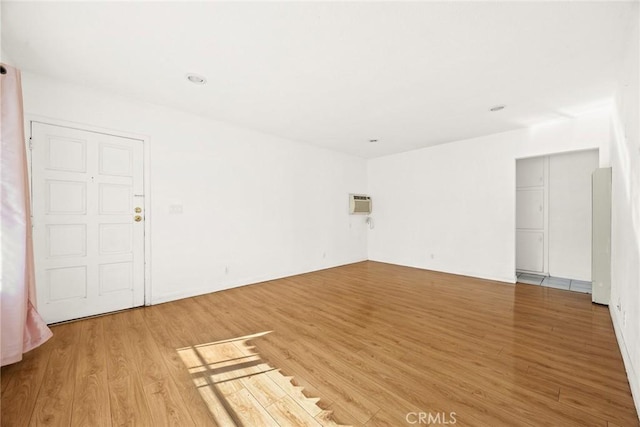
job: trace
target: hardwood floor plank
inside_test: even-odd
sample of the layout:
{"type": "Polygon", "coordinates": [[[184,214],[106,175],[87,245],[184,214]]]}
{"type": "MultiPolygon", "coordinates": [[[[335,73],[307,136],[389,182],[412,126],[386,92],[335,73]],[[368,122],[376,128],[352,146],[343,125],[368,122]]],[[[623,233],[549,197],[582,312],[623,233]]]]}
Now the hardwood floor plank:
{"type": "Polygon", "coordinates": [[[598,417],[603,417],[616,423],[630,426],[637,425],[638,421],[635,409],[632,402],[619,398],[619,395],[599,392],[599,390],[586,387],[577,388],[564,386],[560,388],[559,401],[580,410],[598,417]]]}
{"type": "MultiPolygon", "coordinates": [[[[319,370],[314,372],[311,376],[312,381],[318,385],[318,389],[333,400],[343,399],[349,403],[349,409],[351,413],[360,423],[364,423],[374,414],[379,410],[379,406],[364,393],[359,393],[356,387],[352,384],[347,382],[341,381],[337,375],[329,374],[327,370],[319,370]]],[[[302,399],[302,395],[298,395],[302,399]]],[[[298,374],[300,376],[305,374],[298,374]]]]}
{"type": "Polygon", "coordinates": [[[244,426],[252,426],[277,427],[278,424],[251,394],[248,390],[242,388],[242,389],[227,396],[228,400],[235,409],[235,411],[240,421],[240,424],[244,426]]]}
{"type": "Polygon", "coordinates": [[[321,408],[316,403],[321,399],[309,397],[303,393],[304,389],[303,387],[295,386],[292,382],[292,377],[283,376],[279,371],[272,371],[267,374],[270,379],[275,383],[292,399],[311,416],[313,417],[317,415],[321,412],[321,408]]]}
{"type": "Polygon", "coordinates": [[[103,318],[90,318],[78,324],[81,328],[78,346],[74,394],[73,399],[73,411],[71,421],[71,426],[111,426],[110,405],[107,372],[105,356],[106,352],[102,322],[103,318]]]}
{"type": "MultiPolygon", "coordinates": [[[[51,351],[41,387],[38,396],[29,424],[33,426],[47,425],[58,426],[68,426],[71,421],[76,374],[77,354],[77,349],[81,326],[79,323],[70,323],[56,326],[52,328],[53,333],[51,351]]],[[[7,389],[7,393],[12,392],[7,389]]]]}
{"type": "Polygon", "coordinates": [[[182,313],[175,312],[172,304],[165,304],[158,306],[159,310],[144,310],[143,314],[146,324],[158,346],[168,371],[178,388],[179,392],[190,411],[192,419],[197,426],[215,426],[221,423],[216,420],[226,421],[226,417],[221,417],[219,411],[211,410],[200,390],[194,387],[193,379],[179,354],[178,349],[184,346],[185,342],[195,342],[180,321],[182,313]],[[165,319],[172,319],[170,322],[165,319]]]}
{"type": "Polygon", "coordinates": [[[123,333],[123,325],[121,321],[121,313],[117,313],[102,317],[104,334],[105,334],[106,358],[107,375],[109,381],[116,381],[138,374],[134,360],[128,353],[127,335],[123,333]]]}
{"type": "Polygon", "coordinates": [[[22,361],[16,364],[3,367],[1,380],[3,385],[1,401],[0,426],[25,426],[29,424],[37,399],[38,394],[41,387],[51,351],[54,346],[52,338],[40,347],[38,352],[30,352],[24,355],[22,361]]]}
{"type": "Polygon", "coordinates": [[[199,424],[194,417],[197,426],[208,425],[224,427],[237,427],[238,425],[237,420],[234,419],[235,413],[229,410],[229,408],[211,386],[208,385],[198,386],[198,390],[207,407],[207,409],[210,413],[214,423],[205,422],[204,424],[199,424]]]}
{"type": "Polygon", "coordinates": [[[266,408],[269,413],[280,426],[320,427],[321,425],[318,421],[300,406],[289,396],[285,396],[282,398],[274,402],[268,406],[266,408]]]}
{"type": "Polygon", "coordinates": [[[273,403],[283,398],[286,394],[269,376],[260,374],[241,379],[241,382],[244,386],[258,401],[263,407],[267,407],[273,403]]]}
{"type": "Polygon", "coordinates": [[[182,398],[171,378],[164,378],[164,379],[148,384],[144,386],[144,391],[151,413],[151,417],[154,426],[174,426],[178,427],[189,426],[195,426],[187,407],[183,403],[182,398]]]}
{"type": "Polygon", "coordinates": [[[110,397],[111,420],[114,426],[132,426],[145,425],[149,424],[152,419],[151,414],[143,389],[140,379],[136,374],[125,376],[121,376],[109,382],[108,388],[110,397]]]}
{"type": "Polygon", "coordinates": [[[128,354],[134,361],[151,415],[155,425],[168,425],[183,426],[194,425],[190,412],[185,404],[177,386],[168,371],[155,341],[145,322],[141,308],[119,313],[122,331],[126,334],[127,338],[125,345],[128,354]]]}
{"type": "Polygon", "coordinates": [[[121,331],[126,337],[125,347],[127,347],[129,356],[133,358],[136,371],[140,376],[143,386],[161,381],[165,379],[166,369],[158,348],[145,322],[140,309],[135,309],[124,312],[118,314],[121,331]]]}
{"type": "Polygon", "coordinates": [[[323,427],[335,427],[348,425],[354,427],[362,426],[363,424],[359,423],[358,420],[353,417],[348,409],[341,402],[337,400],[332,402],[329,406],[318,414],[315,418],[323,427]]]}

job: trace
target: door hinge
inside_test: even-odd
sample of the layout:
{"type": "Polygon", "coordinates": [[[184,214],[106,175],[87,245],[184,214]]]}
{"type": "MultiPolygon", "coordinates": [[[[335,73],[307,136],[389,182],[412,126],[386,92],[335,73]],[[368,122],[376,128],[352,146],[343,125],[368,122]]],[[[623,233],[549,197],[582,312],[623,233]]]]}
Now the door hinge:
{"type": "Polygon", "coordinates": [[[32,137],[29,137],[29,150],[32,150],[33,148],[33,142],[32,137]]]}

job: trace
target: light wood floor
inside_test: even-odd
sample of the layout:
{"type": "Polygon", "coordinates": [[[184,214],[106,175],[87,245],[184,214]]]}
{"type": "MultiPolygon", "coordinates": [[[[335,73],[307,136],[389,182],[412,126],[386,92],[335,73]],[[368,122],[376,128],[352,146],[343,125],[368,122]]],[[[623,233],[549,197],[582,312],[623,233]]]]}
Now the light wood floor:
{"type": "Polygon", "coordinates": [[[459,426],[639,426],[607,308],[591,304],[589,295],[530,285],[511,285],[372,262],[365,262],[53,327],[54,339],[25,356],[24,362],[2,368],[2,426],[51,425],[186,425],[208,426],[230,422],[249,427],[295,419],[294,424],[329,424],[333,421],[356,426],[401,426],[417,419],[420,412],[445,420],[453,412],[459,426]],[[254,399],[265,408],[264,419],[251,419],[254,399]],[[297,386],[287,390],[288,379],[289,375],[297,386]]]}

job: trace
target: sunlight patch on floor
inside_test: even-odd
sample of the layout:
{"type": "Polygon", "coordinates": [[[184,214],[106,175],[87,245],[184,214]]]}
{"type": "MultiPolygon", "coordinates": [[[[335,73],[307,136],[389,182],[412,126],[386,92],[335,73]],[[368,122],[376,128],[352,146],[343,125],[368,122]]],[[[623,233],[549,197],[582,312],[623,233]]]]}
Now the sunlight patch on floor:
{"type": "Polygon", "coordinates": [[[271,330],[241,337],[176,349],[191,376],[194,384],[220,426],[339,426],[332,419],[331,411],[321,409],[316,403],[321,399],[304,396],[302,387],[294,386],[291,381],[292,377],[283,376],[279,370],[268,365],[248,342],[269,334],[271,330]]]}

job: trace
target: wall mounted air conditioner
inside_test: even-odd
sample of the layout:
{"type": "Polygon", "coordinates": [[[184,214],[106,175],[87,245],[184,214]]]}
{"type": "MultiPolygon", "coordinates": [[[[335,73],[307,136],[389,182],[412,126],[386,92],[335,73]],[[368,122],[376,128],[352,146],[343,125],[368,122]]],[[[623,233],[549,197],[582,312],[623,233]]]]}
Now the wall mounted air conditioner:
{"type": "Polygon", "coordinates": [[[349,214],[370,214],[372,210],[372,204],[371,197],[367,195],[357,194],[349,194],[349,214]]]}

